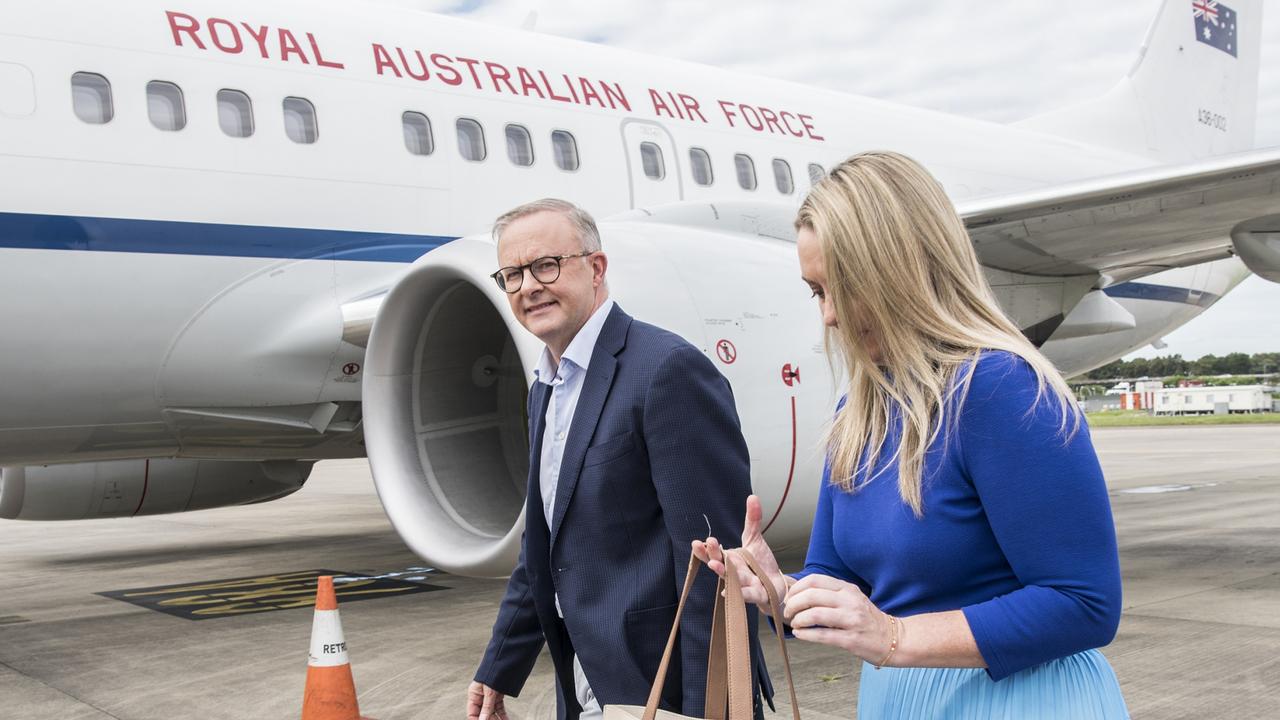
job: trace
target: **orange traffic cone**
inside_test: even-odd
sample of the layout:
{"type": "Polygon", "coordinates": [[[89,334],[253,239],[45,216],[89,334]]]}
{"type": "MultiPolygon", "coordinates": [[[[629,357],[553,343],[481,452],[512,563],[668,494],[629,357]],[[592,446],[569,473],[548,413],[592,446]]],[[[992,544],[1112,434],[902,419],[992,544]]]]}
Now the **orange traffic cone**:
{"type": "Polygon", "coordinates": [[[332,576],[319,576],[302,715],[302,720],[371,720],[360,715],[344,636],[338,611],[332,576]]]}

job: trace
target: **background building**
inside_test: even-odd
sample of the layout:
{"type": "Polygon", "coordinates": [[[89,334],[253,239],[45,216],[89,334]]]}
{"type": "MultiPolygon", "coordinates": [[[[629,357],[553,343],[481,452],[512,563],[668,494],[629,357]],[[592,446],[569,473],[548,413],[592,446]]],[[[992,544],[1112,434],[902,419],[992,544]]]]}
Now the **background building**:
{"type": "Polygon", "coordinates": [[[1155,391],[1153,412],[1158,415],[1179,414],[1217,414],[1267,412],[1273,409],[1272,394],[1277,388],[1263,385],[1242,386],[1207,386],[1168,388],[1155,391]]]}

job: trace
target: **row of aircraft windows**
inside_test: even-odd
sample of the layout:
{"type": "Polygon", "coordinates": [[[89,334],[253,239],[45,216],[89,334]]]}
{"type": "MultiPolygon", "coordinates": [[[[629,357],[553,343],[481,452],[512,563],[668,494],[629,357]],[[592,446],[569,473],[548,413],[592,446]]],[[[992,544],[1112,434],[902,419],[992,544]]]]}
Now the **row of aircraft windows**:
{"type": "MultiPolygon", "coordinates": [[[[654,181],[664,180],[666,176],[662,148],[655,143],[646,141],[640,144],[641,165],[645,176],[654,181]]],[[[704,148],[690,147],[689,152],[690,166],[694,183],[700,186],[712,186],[715,178],[710,154],[704,148]]],[[[738,152],[734,157],[735,174],[740,189],[751,191],[757,190],[758,184],[755,163],[750,155],[738,152]]],[[[789,195],[794,192],[795,186],[790,164],[781,158],[774,158],[771,163],[776,188],[780,194],[789,195]]],[[[810,163],[807,168],[811,183],[816,183],[825,176],[825,170],[820,164],[810,163]]]]}
{"type": "MultiPolygon", "coordinates": [[[[73,109],[78,118],[89,124],[105,124],[114,118],[112,87],[107,78],[97,73],[77,72],[72,77],[73,109]]],[[[154,127],[165,131],[180,131],[188,124],[183,92],[175,82],[150,81],[146,87],[148,116],[154,127]]],[[[254,134],[253,102],[245,92],[224,88],[216,94],[219,126],[227,136],[248,137],[254,134]]],[[[292,141],[303,144],[315,143],[318,138],[318,124],[314,104],[302,97],[285,97],[283,107],[286,133],[292,141]]],[[[407,111],[401,115],[405,148],[413,155],[430,155],[436,150],[430,120],[423,112],[407,111]]],[[[456,122],[458,149],[463,158],[477,162],[486,160],[487,152],[483,128],[477,120],[460,117],[456,122]]],[[[512,163],[521,166],[531,166],[534,160],[532,137],[526,127],[510,123],[505,130],[507,153],[512,163]]],[[[551,133],[553,157],[560,170],[575,171],[580,165],[575,137],[567,131],[556,130],[551,133]]]]}
{"type": "MultiPolygon", "coordinates": [[[[106,124],[114,118],[114,104],[111,84],[107,78],[96,73],[78,72],[72,76],[73,109],[78,119],[91,124],[106,124]]],[[[180,131],[188,124],[184,95],[177,83],[156,80],[148,83],[146,87],[148,117],[153,126],[164,131],[180,131]]],[[[232,89],[222,89],[217,92],[217,111],[219,126],[226,135],[240,138],[252,136],[255,128],[252,101],[246,93],[232,89]]],[[[318,122],[314,106],[309,100],[299,97],[287,97],[283,99],[282,108],[286,133],[290,140],[302,144],[316,143],[318,137],[318,122]]]]}
{"type": "MultiPolygon", "coordinates": [[[[77,72],[72,77],[73,109],[78,118],[87,123],[104,125],[115,117],[111,85],[107,78],[97,73],[77,72]]],[[[173,82],[154,80],[146,86],[148,116],[153,126],[164,131],[180,131],[188,124],[184,96],[180,87],[173,82]]],[[[253,105],[248,95],[240,90],[222,89],[217,94],[218,125],[227,136],[242,138],[254,135],[253,105]]],[[[318,121],[314,105],[304,97],[284,98],[282,107],[287,137],[296,143],[311,144],[318,140],[318,121]]],[[[430,156],[436,149],[430,118],[421,112],[405,111],[401,117],[405,148],[413,155],[430,156]]],[[[483,162],[488,153],[483,126],[472,118],[457,118],[455,126],[459,151],[464,160],[483,162]]],[[[533,166],[535,158],[532,136],[526,127],[514,123],[505,125],[504,135],[508,159],[516,166],[533,166]]],[[[575,172],[581,165],[576,140],[569,131],[553,130],[550,135],[553,159],[559,170],[575,172]]],[[[641,165],[645,176],[656,181],[665,180],[666,173],[662,147],[647,141],[640,144],[641,165]]],[[[711,187],[715,179],[710,155],[705,149],[693,147],[688,151],[694,184],[711,187]]],[[[735,175],[740,188],[753,192],[758,185],[754,160],[747,153],[734,154],[735,175]]],[[[796,189],[789,163],[779,157],[771,161],[775,185],[780,194],[791,195],[796,189]]],[[[810,179],[814,184],[826,174],[822,166],[812,163],[807,166],[810,179]]]]}
{"type": "MultiPolygon", "coordinates": [[[[435,146],[430,119],[424,113],[407,111],[401,115],[405,146],[410,153],[416,155],[429,155],[434,152],[435,146]]],[[[488,151],[483,126],[476,120],[469,118],[458,118],[455,123],[459,152],[464,159],[474,162],[481,162],[487,159],[488,151]]],[[[512,123],[505,126],[504,132],[507,155],[512,164],[524,167],[533,166],[535,159],[533,140],[529,130],[524,126],[512,123]]],[[[553,130],[550,135],[553,159],[557,167],[564,171],[576,171],[580,165],[578,149],[575,137],[569,131],[553,130]]]]}

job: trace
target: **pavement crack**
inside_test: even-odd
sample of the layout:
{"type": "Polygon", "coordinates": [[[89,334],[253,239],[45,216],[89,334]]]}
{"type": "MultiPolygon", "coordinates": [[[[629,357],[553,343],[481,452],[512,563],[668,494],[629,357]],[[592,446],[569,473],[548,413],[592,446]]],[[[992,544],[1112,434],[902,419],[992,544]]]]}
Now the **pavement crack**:
{"type": "MultiPolygon", "coordinates": [[[[1184,599],[1207,593],[1214,593],[1226,588],[1230,588],[1268,578],[1280,576],[1280,573],[1273,572],[1259,575],[1223,585],[1203,589],[1179,595],[1164,598],[1136,605],[1132,605],[1124,608],[1123,612],[1127,614],[1135,614],[1135,611],[1166,603],[1184,599]]],[[[1256,627],[1255,624],[1215,620],[1211,621],[1207,620],[1203,622],[1214,622],[1220,624],[1256,627]]]]}
{"type": "Polygon", "coordinates": [[[0,666],[11,671],[16,674],[35,682],[56,692],[74,701],[116,720],[123,720],[122,718],[86,700],[56,686],[26,673],[6,662],[0,660],[0,666]]]}
{"type": "Polygon", "coordinates": [[[395,681],[408,674],[420,671],[420,668],[410,668],[395,675],[358,694],[358,698],[371,695],[384,686],[395,681]]]}

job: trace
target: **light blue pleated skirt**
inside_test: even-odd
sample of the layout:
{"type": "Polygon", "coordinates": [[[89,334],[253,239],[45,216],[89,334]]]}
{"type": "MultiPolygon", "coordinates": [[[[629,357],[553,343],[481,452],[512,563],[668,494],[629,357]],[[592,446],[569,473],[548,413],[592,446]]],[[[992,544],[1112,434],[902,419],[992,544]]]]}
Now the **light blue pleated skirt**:
{"type": "Polygon", "coordinates": [[[962,668],[883,668],[877,671],[870,663],[863,663],[857,711],[858,720],[900,720],[926,718],[944,720],[1076,720],[1123,720],[1129,717],[1114,671],[1099,651],[1090,650],[1026,669],[994,683],[984,669],[962,668]]]}

